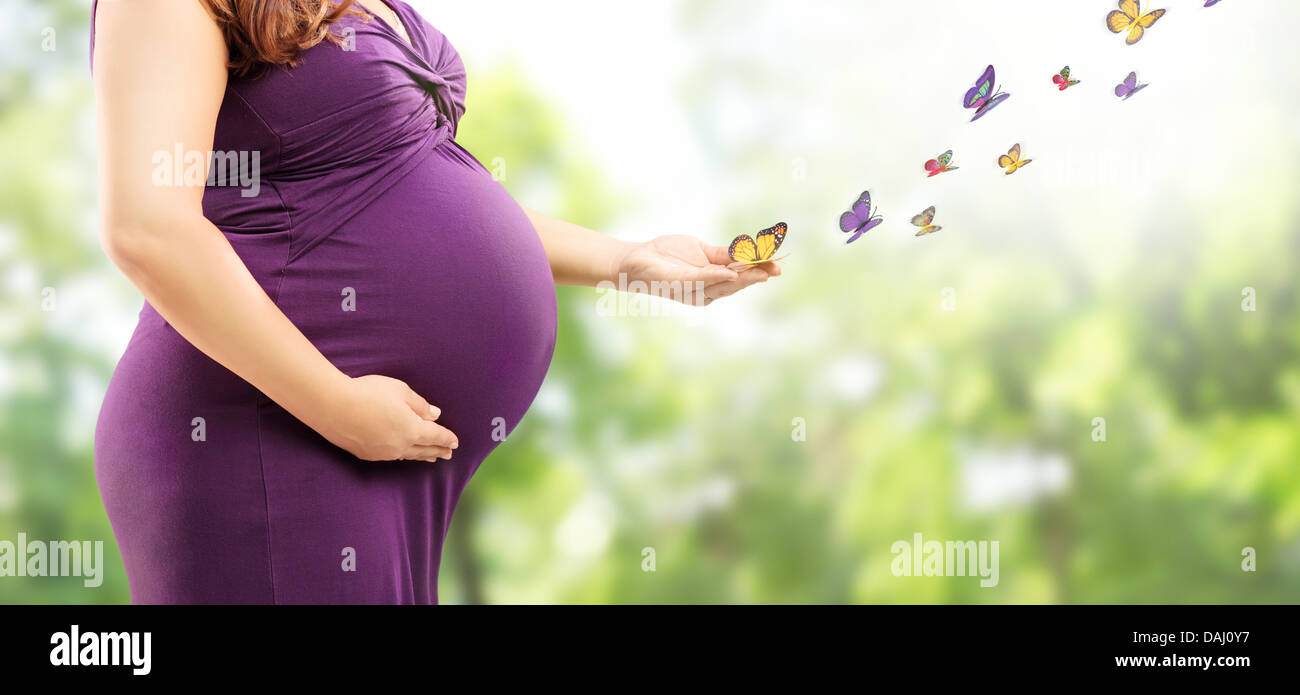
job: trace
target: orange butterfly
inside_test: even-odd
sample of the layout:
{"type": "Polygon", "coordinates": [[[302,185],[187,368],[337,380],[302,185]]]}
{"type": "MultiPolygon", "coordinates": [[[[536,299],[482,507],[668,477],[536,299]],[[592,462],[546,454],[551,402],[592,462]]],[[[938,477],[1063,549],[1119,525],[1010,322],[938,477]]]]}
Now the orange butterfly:
{"type": "Polygon", "coordinates": [[[788,227],[784,222],[779,222],[772,227],[760,231],[754,239],[747,234],[741,234],[732,241],[728,249],[729,256],[733,262],[729,267],[749,266],[778,260],[785,257],[775,258],[774,256],[784,240],[788,227]]]}
{"type": "Polygon", "coordinates": [[[1013,173],[1023,166],[1033,161],[1032,159],[1021,159],[1021,145],[1018,143],[1011,148],[1007,154],[999,157],[998,165],[1006,170],[1005,174],[1009,175],[1013,173]]]}
{"type": "Polygon", "coordinates": [[[1165,9],[1154,10],[1145,14],[1141,14],[1138,0],[1119,0],[1119,10],[1110,12],[1107,16],[1107,26],[1112,33],[1120,33],[1128,29],[1128,35],[1125,42],[1128,46],[1136,43],[1143,37],[1145,30],[1149,28],[1166,13],[1165,9]]]}

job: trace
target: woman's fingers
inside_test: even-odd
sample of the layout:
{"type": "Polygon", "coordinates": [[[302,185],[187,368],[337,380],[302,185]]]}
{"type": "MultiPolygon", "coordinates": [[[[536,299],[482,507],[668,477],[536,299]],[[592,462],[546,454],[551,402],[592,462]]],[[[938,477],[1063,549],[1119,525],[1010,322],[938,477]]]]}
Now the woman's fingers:
{"type": "Polygon", "coordinates": [[[697,267],[686,270],[683,274],[682,280],[688,282],[701,282],[707,285],[717,283],[737,280],[739,276],[738,272],[723,265],[709,265],[707,266],[697,267]]]}
{"type": "Polygon", "coordinates": [[[431,421],[435,420],[441,415],[441,411],[437,407],[430,404],[422,397],[413,390],[408,387],[405,394],[405,401],[412,410],[423,419],[431,421]]]}
{"type": "Polygon", "coordinates": [[[701,244],[706,256],[710,263],[725,266],[731,263],[732,261],[728,253],[728,247],[701,244]]]}
{"type": "Polygon", "coordinates": [[[422,452],[429,455],[410,456],[406,457],[416,460],[434,460],[438,458],[450,458],[452,450],[458,447],[458,439],[450,430],[434,422],[441,414],[440,409],[430,404],[413,390],[407,387],[404,401],[420,418],[415,431],[412,436],[412,452],[422,452]]]}
{"type": "Polygon", "coordinates": [[[432,421],[424,420],[419,423],[414,439],[413,444],[419,446],[434,446],[453,449],[458,448],[458,438],[448,429],[432,421]]]}
{"type": "Polygon", "coordinates": [[[716,283],[705,287],[704,295],[706,299],[710,301],[726,297],[754,284],[764,282],[770,277],[768,273],[759,268],[748,268],[739,274],[738,278],[733,281],[716,283]]]}
{"type": "Polygon", "coordinates": [[[449,460],[452,455],[452,450],[445,447],[435,446],[414,446],[409,450],[404,458],[408,460],[435,462],[442,460],[449,460]]]}

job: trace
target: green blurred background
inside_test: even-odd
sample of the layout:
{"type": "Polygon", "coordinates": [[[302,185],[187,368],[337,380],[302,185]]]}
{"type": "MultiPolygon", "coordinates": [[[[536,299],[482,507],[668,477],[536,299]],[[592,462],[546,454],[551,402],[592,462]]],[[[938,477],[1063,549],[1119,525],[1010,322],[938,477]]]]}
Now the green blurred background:
{"type": "MultiPolygon", "coordinates": [[[[411,3],[456,44],[469,68],[468,111],[457,139],[489,166],[504,164],[505,184],[522,203],[626,239],[687,232],[720,244],[784,219],[790,226],[784,277],[711,307],[650,317],[600,315],[593,289],[559,288],[560,335],[552,370],[529,416],[469,484],[450,531],[439,590],[443,602],[665,602],[1288,603],[1300,600],[1300,203],[1300,80],[1291,37],[1300,25],[1300,4],[1279,0],[1219,3],[1168,0],[1169,14],[1132,48],[1102,26],[1112,2],[668,2],[631,5],[583,2],[411,3]],[[998,540],[1001,581],[985,589],[972,577],[893,577],[891,544],[917,533],[934,540],[998,540]],[[958,101],[988,62],[1013,98],[974,125],[958,101]],[[835,219],[869,187],[886,223],[847,247],[835,219]],[[1016,141],[1035,163],[1006,178],[994,161],[1016,141]],[[907,219],[933,203],[944,231],[917,239],[907,219]],[[927,180],[921,163],[952,147],[959,170],[927,180]],[[1130,69],[1153,86],[1124,103],[1110,92],[1130,69]],[[1049,79],[1068,63],[1083,84],[1060,94],[1049,79]],[[1242,548],[1257,550],[1257,571],[1242,571],[1242,548]],[[1106,441],[1093,441],[1096,417],[1106,418],[1106,441]],[[643,548],[655,549],[655,571],[643,571],[643,548]],[[1245,288],[1253,288],[1256,311],[1242,311],[1245,288]]],[[[105,584],[89,590],[76,578],[0,578],[0,603],[126,602],[129,591],[93,477],[92,428],[107,380],[132,328],[141,298],[99,251],[96,228],[94,115],[86,46],[89,1],[0,0],[6,38],[0,56],[0,538],[105,540],[105,584]],[[52,27],[57,50],[41,50],[52,27]]]]}

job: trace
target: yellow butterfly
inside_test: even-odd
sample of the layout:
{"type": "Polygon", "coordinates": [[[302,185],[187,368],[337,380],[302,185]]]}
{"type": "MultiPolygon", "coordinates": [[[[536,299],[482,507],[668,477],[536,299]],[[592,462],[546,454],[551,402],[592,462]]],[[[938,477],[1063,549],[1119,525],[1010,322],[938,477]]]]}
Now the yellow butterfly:
{"type": "Polygon", "coordinates": [[[924,235],[939,231],[943,227],[931,224],[935,216],[936,208],[931,206],[919,214],[913,217],[911,221],[913,225],[921,228],[916,234],[916,236],[924,235]]]}
{"type": "Polygon", "coordinates": [[[732,265],[749,266],[779,260],[773,256],[784,240],[787,230],[787,225],[782,221],[770,228],[765,229],[758,233],[755,239],[746,234],[739,235],[731,243],[728,250],[729,257],[733,260],[732,265]]]}
{"type": "Polygon", "coordinates": [[[1107,26],[1112,33],[1119,33],[1127,29],[1128,33],[1126,40],[1127,45],[1135,44],[1143,37],[1145,30],[1150,27],[1166,13],[1165,9],[1154,10],[1146,14],[1141,14],[1138,0],[1120,0],[1119,5],[1119,10],[1110,12],[1107,16],[1107,26]]]}
{"type": "Polygon", "coordinates": [[[1010,175],[1023,166],[1033,161],[1032,159],[1027,159],[1021,160],[1021,147],[1018,142],[1009,151],[1007,155],[1000,156],[998,160],[998,165],[1003,168],[1007,169],[1005,174],[1010,175]]]}

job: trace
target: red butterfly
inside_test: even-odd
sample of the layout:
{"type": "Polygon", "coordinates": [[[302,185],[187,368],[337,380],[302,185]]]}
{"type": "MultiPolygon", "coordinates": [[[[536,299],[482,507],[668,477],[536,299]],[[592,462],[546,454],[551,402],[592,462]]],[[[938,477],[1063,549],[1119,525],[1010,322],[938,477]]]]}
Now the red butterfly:
{"type": "Polygon", "coordinates": [[[1053,76],[1053,82],[1059,86],[1059,90],[1063,91],[1069,87],[1078,84],[1081,80],[1070,80],[1070,69],[1067,65],[1059,74],[1053,76]]]}
{"type": "Polygon", "coordinates": [[[955,166],[950,166],[953,155],[950,149],[935,159],[928,160],[925,164],[924,167],[927,172],[929,177],[959,168],[955,166]]]}

